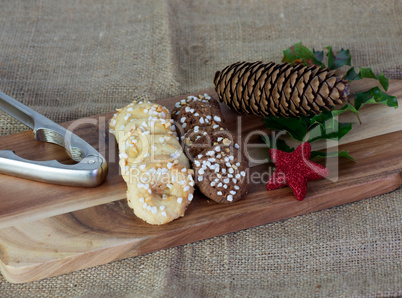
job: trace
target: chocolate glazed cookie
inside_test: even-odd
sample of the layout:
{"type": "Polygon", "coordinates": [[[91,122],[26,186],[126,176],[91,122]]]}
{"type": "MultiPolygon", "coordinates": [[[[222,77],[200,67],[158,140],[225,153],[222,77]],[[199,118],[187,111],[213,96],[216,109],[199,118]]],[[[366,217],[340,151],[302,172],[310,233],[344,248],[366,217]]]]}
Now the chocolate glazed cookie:
{"type": "Polygon", "coordinates": [[[182,107],[175,116],[174,119],[176,121],[176,125],[181,136],[184,136],[185,133],[190,130],[197,126],[200,127],[206,127],[211,126],[213,127],[222,126],[224,122],[223,120],[223,116],[220,110],[213,105],[206,103],[198,101],[194,101],[182,107]]]}
{"type": "Polygon", "coordinates": [[[241,199],[249,191],[249,185],[248,160],[244,151],[241,145],[233,134],[225,128],[225,122],[218,102],[214,99],[206,94],[197,97],[191,96],[176,103],[171,115],[175,121],[179,131],[183,148],[189,160],[193,162],[193,168],[195,172],[195,183],[199,190],[207,197],[218,203],[232,203],[241,199]]]}
{"type": "Polygon", "coordinates": [[[208,94],[203,94],[205,95],[199,95],[199,97],[193,96],[189,96],[185,99],[183,99],[178,102],[176,102],[174,107],[172,111],[172,117],[175,121],[178,114],[182,107],[184,107],[193,102],[199,102],[208,104],[220,110],[220,106],[217,100],[209,96],[208,94]]]}
{"type": "Polygon", "coordinates": [[[222,145],[217,145],[201,152],[194,160],[193,167],[195,174],[195,178],[196,184],[200,191],[209,198],[219,203],[231,203],[239,200],[249,191],[249,186],[247,168],[248,161],[241,151],[235,148],[222,145]]]}
{"type": "Polygon", "coordinates": [[[222,127],[217,127],[211,126],[205,127],[201,127],[196,126],[185,134],[183,144],[183,149],[189,160],[193,161],[196,156],[206,149],[210,148],[215,145],[221,145],[228,148],[233,152],[233,148],[238,149],[240,148],[239,144],[236,137],[228,130],[222,127]]]}

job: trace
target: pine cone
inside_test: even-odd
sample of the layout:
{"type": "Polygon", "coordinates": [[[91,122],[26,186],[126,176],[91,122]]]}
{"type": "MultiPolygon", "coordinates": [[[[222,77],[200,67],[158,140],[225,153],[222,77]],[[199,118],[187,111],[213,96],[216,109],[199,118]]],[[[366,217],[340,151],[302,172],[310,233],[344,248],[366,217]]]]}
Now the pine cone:
{"type": "Polygon", "coordinates": [[[228,107],[240,112],[267,117],[271,115],[276,116],[298,116],[303,115],[307,116],[311,113],[318,114],[325,110],[331,110],[333,106],[342,104],[346,101],[349,90],[347,83],[342,76],[335,75],[334,71],[322,68],[316,65],[306,66],[300,64],[292,65],[288,63],[278,64],[272,62],[265,64],[259,61],[254,63],[244,62],[239,62],[228,66],[221,71],[216,72],[214,80],[215,88],[221,102],[225,103],[228,107]]]}

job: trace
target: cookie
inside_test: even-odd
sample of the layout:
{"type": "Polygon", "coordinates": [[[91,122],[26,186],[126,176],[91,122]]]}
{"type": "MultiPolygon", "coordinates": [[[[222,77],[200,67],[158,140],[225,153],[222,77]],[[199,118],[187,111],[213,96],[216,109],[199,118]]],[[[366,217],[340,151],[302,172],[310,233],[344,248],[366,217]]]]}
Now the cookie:
{"type": "Polygon", "coordinates": [[[128,204],[133,210],[136,216],[148,223],[156,225],[165,224],[184,215],[186,209],[193,197],[194,187],[193,172],[178,140],[174,134],[174,126],[170,125],[173,121],[169,112],[166,108],[157,104],[146,102],[134,102],[117,111],[109,122],[110,132],[114,134],[119,148],[119,164],[123,178],[127,185],[127,196],[128,204]]]}
{"type": "Polygon", "coordinates": [[[231,203],[239,200],[247,193],[249,188],[248,173],[248,161],[236,138],[226,129],[224,119],[219,104],[216,100],[205,94],[204,96],[195,97],[191,96],[176,103],[172,113],[172,118],[176,121],[176,125],[184,151],[187,157],[192,161],[196,176],[195,183],[199,190],[207,197],[219,203],[231,203]]]}
{"type": "Polygon", "coordinates": [[[179,112],[182,107],[187,105],[193,102],[200,102],[209,104],[214,107],[218,109],[220,108],[218,101],[207,94],[203,94],[205,95],[199,95],[198,97],[194,96],[188,96],[187,98],[183,99],[178,102],[176,102],[174,107],[172,111],[172,118],[175,119],[175,117],[179,112]]]}
{"type": "Polygon", "coordinates": [[[224,119],[222,114],[220,110],[213,106],[209,104],[201,102],[192,102],[184,107],[182,107],[174,120],[176,121],[176,126],[180,135],[182,136],[188,131],[196,126],[200,127],[213,126],[217,125],[222,126],[224,125],[224,119]]]}
{"type": "Polygon", "coordinates": [[[118,132],[122,131],[127,130],[127,124],[131,122],[132,120],[136,121],[136,125],[140,126],[144,122],[154,122],[158,125],[159,124],[163,125],[169,128],[171,125],[171,115],[168,109],[160,105],[152,103],[139,101],[141,102],[133,102],[124,107],[120,109],[117,109],[117,113],[113,116],[110,122],[109,128],[111,133],[115,134],[117,139],[121,134],[118,132]]]}
{"type": "Polygon", "coordinates": [[[229,130],[219,126],[214,128],[213,126],[201,127],[196,126],[185,134],[184,139],[182,142],[184,152],[190,160],[194,160],[194,158],[204,150],[211,147],[215,145],[221,145],[230,149],[231,153],[233,150],[233,148],[237,149],[241,148],[240,147],[236,136],[232,134],[229,130]]]}
{"type": "Polygon", "coordinates": [[[186,157],[180,144],[173,135],[159,134],[147,134],[141,131],[139,135],[132,135],[127,139],[120,140],[119,144],[119,152],[122,152],[120,156],[119,163],[122,173],[123,179],[127,182],[129,179],[130,169],[133,168],[139,167],[150,162],[173,162],[176,160],[182,165],[187,168],[190,168],[189,160],[186,157]]]}
{"type": "Polygon", "coordinates": [[[135,215],[150,224],[157,225],[165,224],[177,218],[184,216],[186,209],[193,199],[194,183],[191,170],[177,163],[155,163],[151,162],[146,164],[141,168],[132,169],[131,179],[128,185],[127,196],[128,204],[134,211],[135,215]]]}
{"type": "Polygon", "coordinates": [[[248,160],[240,150],[236,149],[232,151],[224,145],[216,145],[201,152],[194,160],[193,167],[195,174],[195,179],[198,189],[207,197],[218,203],[232,203],[241,199],[248,191],[250,186],[248,176],[248,160]]]}

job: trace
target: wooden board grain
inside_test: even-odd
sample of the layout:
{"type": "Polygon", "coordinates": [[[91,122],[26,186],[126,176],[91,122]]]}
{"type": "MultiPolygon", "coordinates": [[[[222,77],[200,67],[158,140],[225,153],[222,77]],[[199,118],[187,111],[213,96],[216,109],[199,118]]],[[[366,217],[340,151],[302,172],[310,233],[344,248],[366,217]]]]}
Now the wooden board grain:
{"type": "MultiPolygon", "coordinates": [[[[115,260],[138,255],[211,237],[355,201],[390,191],[400,186],[402,165],[402,125],[385,125],[375,138],[362,138],[363,129],[359,129],[358,141],[341,145],[340,149],[349,151],[359,161],[339,160],[339,174],[331,180],[321,180],[310,182],[306,199],[301,202],[296,201],[289,188],[267,192],[261,179],[256,180],[249,194],[242,200],[230,205],[211,202],[197,192],[184,217],[164,226],[151,226],[135,217],[125,201],[125,185],[118,172],[117,153],[113,138],[106,133],[98,133],[98,125],[85,125],[86,120],[74,131],[102,151],[109,162],[111,170],[105,185],[92,189],[57,186],[0,175],[1,198],[0,205],[0,221],[3,227],[0,231],[0,270],[10,282],[28,282],[109,262],[115,260]]],[[[46,144],[36,144],[27,133],[0,138],[0,149],[16,149],[17,153],[28,158],[44,159],[49,156],[62,160],[67,160],[62,149],[46,144]],[[27,146],[43,151],[39,157],[33,150],[24,150],[27,146]]],[[[230,129],[235,133],[240,131],[244,137],[251,131],[263,129],[262,122],[251,116],[240,117],[224,108],[225,118],[232,120],[230,129]]],[[[402,99],[402,85],[400,81],[393,81],[389,92],[402,99]]],[[[261,164],[250,169],[258,176],[267,173],[268,165],[261,164]]],[[[394,114],[392,121],[401,121],[402,110],[387,109],[394,114]]],[[[106,123],[111,114],[91,118],[101,123],[106,123]]],[[[170,108],[178,98],[160,101],[170,108]]],[[[77,122],[69,122],[65,126],[70,126],[77,122]]]]}
{"type": "MultiPolygon", "coordinates": [[[[108,134],[108,122],[113,113],[106,114],[64,123],[63,126],[71,130],[89,143],[102,153],[109,162],[109,174],[104,184],[96,188],[91,189],[47,184],[0,174],[0,229],[23,223],[53,216],[118,200],[125,198],[126,186],[119,173],[117,148],[113,135],[108,134]]],[[[402,129],[402,109],[391,109],[382,105],[374,105],[363,108],[361,115],[363,126],[356,124],[352,130],[341,143],[346,143],[388,133],[402,129]]],[[[0,137],[0,150],[13,150],[23,158],[38,160],[55,159],[61,162],[71,162],[64,149],[56,145],[35,141],[30,131],[22,133],[0,137]]],[[[222,110],[232,132],[243,136],[243,140],[249,145],[247,149],[251,156],[251,165],[256,165],[267,162],[267,150],[265,145],[261,143],[258,133],[265,130],[261,119],[251,116],[239,116],[222,105],[222,110]]],[[[402,81],[392,81],[388,92],[402,99],[402,81]]],[[[184,96],[162,100],[160,103],[171,108],[175,102],[184,96]]],[[[357,122],[355,115],[346,113],[341,115],[343,121],[357,122]]],[[[373,83],[369,80],[364,83],[360,83],[355,89],[366,89],[373,83]]],[[[321,143],[314,144],[313,149],[321,149],[325,144],[321,143]]],[[[215,94],[214,90],[207,90],[211,94],[215,94]]]]}

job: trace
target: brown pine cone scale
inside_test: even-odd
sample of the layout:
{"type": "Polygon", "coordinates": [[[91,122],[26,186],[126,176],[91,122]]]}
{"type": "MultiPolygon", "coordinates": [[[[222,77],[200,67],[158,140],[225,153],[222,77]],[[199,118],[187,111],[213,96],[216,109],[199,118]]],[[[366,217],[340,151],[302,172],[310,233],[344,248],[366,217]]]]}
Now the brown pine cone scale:
{"type": "Polygon", "coordinates": [[[331,70],[322,68],[316,65],[304,66],[300,64],[292,65],[288,63],[277,64],[273,62],[265,63],[258,61],[253,63],[249,62],[238,62],[228,66],[221,71],[216,72],[214,80],[215,88],[220,101],[225,103],[228,107],[238,112],[266,117],[272,115],[276,117],[282,116],[286,117],[303,115],[307,116],[312,113],[318,114],[326,110],[331,110],[333,106],[344,104],[349,93],[349,89],[347,83],[342,76],[336,74],[331,70]]]}

